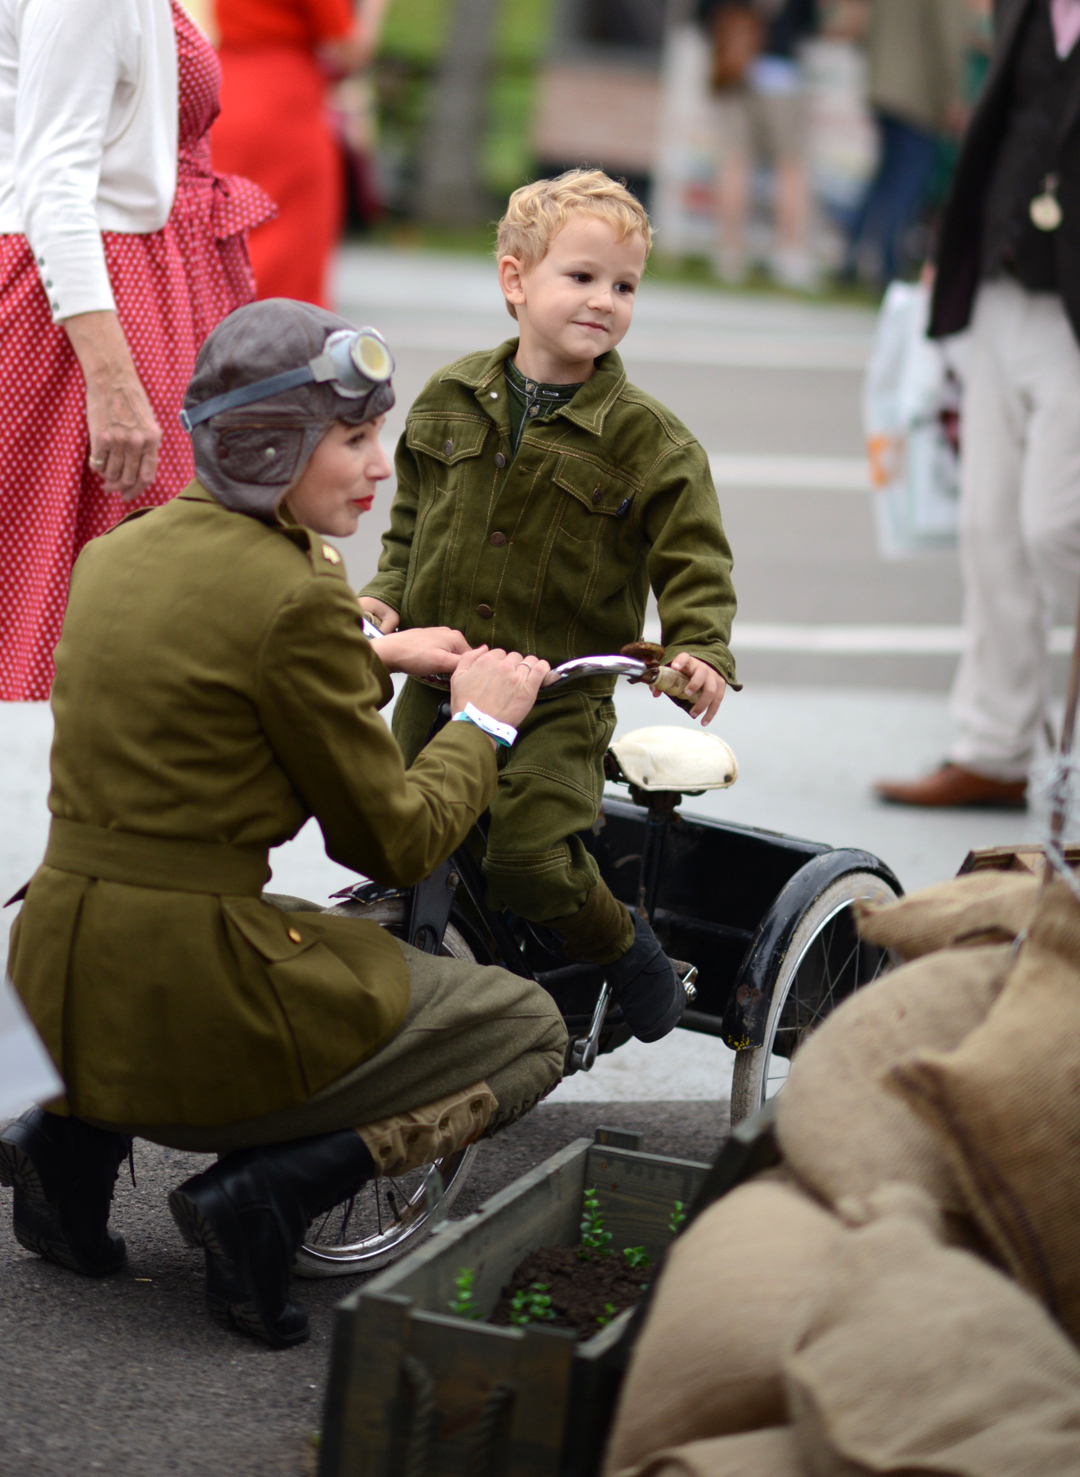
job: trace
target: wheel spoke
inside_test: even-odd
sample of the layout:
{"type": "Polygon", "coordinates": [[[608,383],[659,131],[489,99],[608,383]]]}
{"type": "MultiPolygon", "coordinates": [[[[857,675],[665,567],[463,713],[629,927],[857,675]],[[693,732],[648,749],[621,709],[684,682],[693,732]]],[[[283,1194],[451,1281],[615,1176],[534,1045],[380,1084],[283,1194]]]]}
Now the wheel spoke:
{"type": "Polygon", "coordinates": [[[796,928],[786,961],[782,960],[763,1047],[738,1054],[733,1092],[733,1122],[738,1120],[783,1089],[793,1056],[804,1041],[832,1011],[857,990],[879,978],[891,964],[888,952],[862,943],[855,924],[854,903],[863,898],[890,902],[896,895],[885,880],[864,873],[844,875],[828,887],[802,917],[806,920],[796,928]],[[816,915],[820,921],[814,926],[810,920],[816,915]]]}

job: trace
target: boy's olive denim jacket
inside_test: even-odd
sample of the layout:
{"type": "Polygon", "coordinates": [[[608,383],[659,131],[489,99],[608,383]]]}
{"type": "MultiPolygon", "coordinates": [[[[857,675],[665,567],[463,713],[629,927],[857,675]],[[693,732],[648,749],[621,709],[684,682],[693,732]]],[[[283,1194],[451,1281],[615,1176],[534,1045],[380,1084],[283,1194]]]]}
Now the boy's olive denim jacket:
{"type": "MultiPolygon", "coordinates": [[[[706,661],[734,685],[735,665],[728,644],[736,603],[731,577],[732,561],[705,452],[688,430],[657,401],[629,384],[616,352],[599,357],[595,374],[550,420],[529,423],[512,463],[504,362],[518,347],[512,339],[493,352],[468,355],[432,377],[411,409],[396,455],[397,489],[376,577],[362,591],[399,611],[403,628],[444,624],[459,629],[470,642],[535,653],[555,665],[573,657],[613,653],[642,635],[649,585],[657,594],[666,661],[685,651],[706,661]]],[[[610,695],[613,678],[592,678],[575,689],[610,695]]]]}

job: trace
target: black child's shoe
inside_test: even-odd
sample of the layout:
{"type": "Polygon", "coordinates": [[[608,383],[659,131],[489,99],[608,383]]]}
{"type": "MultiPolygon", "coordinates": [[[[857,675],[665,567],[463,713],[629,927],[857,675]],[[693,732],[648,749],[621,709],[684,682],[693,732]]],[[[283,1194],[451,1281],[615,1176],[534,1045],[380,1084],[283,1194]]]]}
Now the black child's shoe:
{"type": "Polygon", "coordinates": [[[604,970],[614,1003],[620,1007],[633,1035],[642,1042],[654,1042],[669,1034],[679,1022],[687,1004],[686,988],[677,975],[671,961],[665,954],[648,921],[634,912],[633,917],[635,939],[629,950],[604,970]]]}
{"type": "Polygon", "coordinates": [[[289,1279],[293,1259],[312,1220],[352,1195],[375,1174],[375,1165],[366,1146],[355,1130],[346,1131],[233,1153],[170,1193],[169,1208],[187,1244],[203,1249],[206,1257],[208,1310],[219,1323],[259,1338],[277,1348],[291,1347],[307,1339],[309,1331],[307,1310],[289,1301],[289,1279]]]}
{"type": "Polygon", "coordinates": [[[74,1117],[60,1117],[35,1107],[0,1131],[0,1184],[14,1189],[14,1234],[24,1249],[86,1276],[104,1276],[121,1270],[126,1258],[124,1239],[108,1230],[108,1219],[118,1169],[130,1152],[131,1138],[96,1128],[74,1117]]]}

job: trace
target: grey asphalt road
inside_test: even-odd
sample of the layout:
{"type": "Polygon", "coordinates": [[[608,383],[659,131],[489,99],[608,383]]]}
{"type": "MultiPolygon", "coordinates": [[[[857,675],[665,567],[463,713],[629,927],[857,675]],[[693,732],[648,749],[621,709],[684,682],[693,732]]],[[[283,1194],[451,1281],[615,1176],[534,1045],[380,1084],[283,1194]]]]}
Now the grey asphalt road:
{"type": "MultiPolygon", "coordinates": [[[[10,1233],[10,1192],[0,1190],[0,1472],[6,1477],[81,1477],[98,1471],[110,1477],[307,1477],[316,1470],[313,1439],[321,1424],[334,1306],[358,1281],[297,1282],[296,1294],[310,1309],[312,1339],[293,1351],[275,1351],[222,1329],[207,1318],[202,1303],[202,1259],[181,1241],[166,1207],[167,1191],[210,1161],[139,1142],[135,1155],[136,1189],[122,1170],[111,1221],[128,1242],[127,1270],[110,1279],[84,1279],[23,1252],[10,1233]]],[[[483,1146],[471,1178],[454,1207],[454,1218],[467,1214],[497,1190],[578,1136],[590,1136],[599,1123],[642,1130],[647,1150],[697,1160],[711,1159],[726,1129],[726,1108],[709,1103],[644,1103],[542,1105],[523,1121],[483,1146]]]]}

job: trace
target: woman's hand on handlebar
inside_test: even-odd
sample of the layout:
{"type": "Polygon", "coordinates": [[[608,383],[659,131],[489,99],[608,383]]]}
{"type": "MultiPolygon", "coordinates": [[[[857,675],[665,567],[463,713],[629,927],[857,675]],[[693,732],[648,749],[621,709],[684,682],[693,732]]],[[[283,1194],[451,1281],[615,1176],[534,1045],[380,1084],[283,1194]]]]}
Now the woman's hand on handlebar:
{"type": "Polygon", "coordinates": [[[400,618],[399,613],[387,604],[373,597],[360,597],[358,603],[362,611],[379,626],[384,635],[388,635],[396,629],[399,624],[400,618]]]}
{"type": "Polygon", "coordinates": [[[463,655],[471,650],[461,632],[445,627],[413,628],[384,636],[377,640],[374,649],[388,671],[419,677],[443,676],[454,673],[463,655]]]}
{"type": "Polygon", "coordinates": [[[550,670],[550,664],[536,657],[481,646],[461,656],[451,681],[451,710],[455,715],[471,702],[480,711],[497,720],[517,727],[532,709],[543,679],[550,670]]]}

